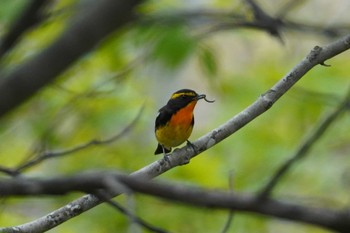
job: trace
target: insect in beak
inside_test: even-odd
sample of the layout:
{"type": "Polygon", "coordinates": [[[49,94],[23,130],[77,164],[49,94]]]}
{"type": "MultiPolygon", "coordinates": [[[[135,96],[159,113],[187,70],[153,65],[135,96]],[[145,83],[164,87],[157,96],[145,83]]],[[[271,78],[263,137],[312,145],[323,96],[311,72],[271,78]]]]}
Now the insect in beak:
{"type": "Polygon", "coordinates": [[[216,101],[214,100],[209,100],[207,99],[205,94],[201,94],[197,96],[196,99],[198,100],[203,99],[207,102],[209,103],[213,103],[216,101]]]}

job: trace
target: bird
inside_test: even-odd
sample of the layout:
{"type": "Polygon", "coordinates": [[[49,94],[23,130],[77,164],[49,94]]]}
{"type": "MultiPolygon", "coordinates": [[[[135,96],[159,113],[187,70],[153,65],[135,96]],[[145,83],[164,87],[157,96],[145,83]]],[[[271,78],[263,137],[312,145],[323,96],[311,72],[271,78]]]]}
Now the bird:
{"type": "Polygon", "coordinates": [[[194,124],[194,116],[193,112],[198,100],[203,99],[209,103],[213,103],[215,101],[207,100],[205,94],[197,94],[194,90],[188,89],[182,89],[173,93],[170,98],[166,105],[159,109],[158,114],[155,121],[155,135],[158,142],[158,145],[154,153],[155,155],[163,153],[165,157],[167,153],[171,152],[172,148],[180,145],[186,141],[190,145],[194,148],[194,147],[188,139],[191,135],[194,124]]]}

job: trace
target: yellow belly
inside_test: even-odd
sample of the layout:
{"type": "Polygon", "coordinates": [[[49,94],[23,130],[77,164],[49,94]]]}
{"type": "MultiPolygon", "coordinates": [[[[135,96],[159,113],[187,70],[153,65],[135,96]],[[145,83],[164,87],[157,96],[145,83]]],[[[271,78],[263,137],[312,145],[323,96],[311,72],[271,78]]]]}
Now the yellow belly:
{"type": "Polygon", "coordinates": [[[162,145],[169,149],[180,145],[187,140],[190,136],[192,132],[193,126],[193,110],[196,104],[196,101],[193,101],[185,107],[181,109],[173,115],[169,122],[163,126],[159,127],[155,132],[158,142],[162,145]]]}
{"type": "Polygon", "coordinates": [[[168,124],[156,130],[156,137],[159,143],[161,144],[167,148],[175,147],[180,145],[186,141],[190,136],[193,128],[191,124],[182,124],[174,125],[168,124]]]}

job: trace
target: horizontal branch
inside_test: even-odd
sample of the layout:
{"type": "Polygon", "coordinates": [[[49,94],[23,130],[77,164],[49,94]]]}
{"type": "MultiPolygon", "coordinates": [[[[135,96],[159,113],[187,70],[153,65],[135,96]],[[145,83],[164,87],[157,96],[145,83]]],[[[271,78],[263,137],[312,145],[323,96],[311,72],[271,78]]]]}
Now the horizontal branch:
{"type": "MultiPolygon", "coordinates": [[[[47,179],[5,179],[0,180],[0,195],[4,196],[23,195],[62,195],[74,191],[78,191],[94,193],[98,190],[103,189],[112,194],[115,192],[124,192],[126,189],[150,195],[197,206],[204,206],[210,208],[230,209],[238,211],[254,213],[289,220],[311,224],[326,228],[340,232],[347,232],[350,227],[350,216],[345,211],[322,208],[309,207],[285,201],[268,198],[262,199],[258,196],[246,194],[239,194],[228,191],[209,190],[196,187],[191,187],[178,184],[174,184],[155,182],[140,178],[137,178],[113,172],[91,172],[69,177],[63,177],[47,179]]],[[[14,228],[2,228],[0,232],[17,232],[12,230],[14,228]]],[[[21,229],[20,225],[17,229],[21,229]]],[[[75,210],[80,212],[80,209],[75,210]]]]}
{"type": "MultiPolygon", "coordinates": [[[[198,150],[194,151],[191,147],[186,146],[176,150],[169,156],[167,160],[161,159],[131,174],[131,177],[149,179],[151,179],[177,166],[188,163],[190,159],[210,148],[231,135],[250,122],[266,111],[301,78],[310,70],[318,64],[323,64],[327,60],[349,49],[350,47],[350,34],[326,46],[322,47],[317,46],[298,64],[269,90],[263,94],[252,104],[222,125],[203,136],[197,140],[192,142],[198,150]]],[[[41,232],[52,228],[100,204],[102,202],[92,195],[86,195],[73,201],[65,206],[56,210],[49,214],[40,218],[17,227],[20,229],[41,229],[36,232],[41,232]]]]}
{"type": "MultiPolygon", "coordinates": [[[[280,15],[273,17],[263,10],[254,2],[250,12],[255,16],[251,18],[251,14],[245,14],[240,11],[236,11],[232,9],[221,9],[223,10],[212,9],[175,10],[170,12],[148,15],[140,21],[146,25],[155,23],[169,25],[176,23],[186,22],[187,25],[192,25],[191,30],[194,32],[193,27],[201,32],[197,33],[200,39],[221,31],[228,31],[238,29],[252,29],[266,32],[282,40],[282,30],[288,30],[297,32],[324,36],[330,38],[336,38],[346,34],[350,28],[350,24],[332,24],[331,26],[327,26],[320,24],[300,22],[293,19],[285,18],[285,14],[280,15]]],[[[251,5],[252,0],[246,0],[245,3],[251,5]]]]}

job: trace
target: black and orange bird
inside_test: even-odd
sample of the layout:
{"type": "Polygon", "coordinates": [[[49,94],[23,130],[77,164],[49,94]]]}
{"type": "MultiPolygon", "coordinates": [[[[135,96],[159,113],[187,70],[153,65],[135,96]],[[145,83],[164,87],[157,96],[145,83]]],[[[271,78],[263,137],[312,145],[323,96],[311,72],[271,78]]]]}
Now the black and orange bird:
{"type": "Polygon", "coordinates": [[[156,149],[154,154],[158,154],[163,153],[165,156],[167,152],[171,152],[172,147],[175,147],[180,145],[186,141],[191,145],[188,139],[191,135],[194,124],[194,116],[193,111],[195,107],[198,100],[203,99],[206,101],[211,103],[215,101],[206,100],[206,95],[202,94],[198,94],[194,91],[189,89],[182,89],[172,94],[169,100],[166,105],[161,108],[155,122],[155,135],[158,142],[158,146],[156,149]]]}

